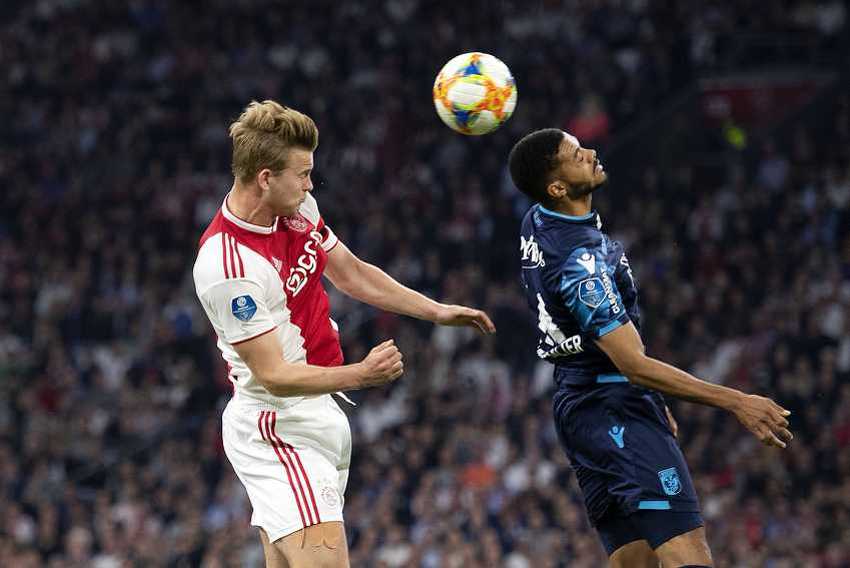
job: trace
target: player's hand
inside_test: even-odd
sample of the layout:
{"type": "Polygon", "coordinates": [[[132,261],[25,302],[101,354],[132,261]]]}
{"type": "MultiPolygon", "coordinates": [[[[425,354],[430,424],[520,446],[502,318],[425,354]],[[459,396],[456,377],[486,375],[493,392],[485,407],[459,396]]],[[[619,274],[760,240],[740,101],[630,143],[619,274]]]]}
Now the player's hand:
{"type": "Polygon", "coordinates": [[[742,395],[735,405],[731,409],[740,422],[766,445],[784,448],[793,438],[793,434],[787,429],[789,423],[786,417],[790,415],[790,411],[783,408],[770,399],[756,395],[742,395]]]}
{"type": "Polygon", "coordinates": [[[673,434],[674,438],[678,438],[678,425],[669,407],[665,403],[665,409],[667,418],[669,422],[672,434],[673,434]]]}
{"type": "Polygon", "coordinates": [[[372,349],[368,355],[360,362],[363,371],[358,386],[364,388],[383,385],[396,380],[403,374],[402,354],[395,345],[393,340],[387,340],[372,349]]]}
{"type": "Polygon", "coordinates": [[[473,327],[483,335],[493,334],[496,330],[495,326],[489,316],[483,311],[462,306],[456,305],[441,305],[441,306],[434,320],[435,323],[448,326],[460,326],[473,327]]]}

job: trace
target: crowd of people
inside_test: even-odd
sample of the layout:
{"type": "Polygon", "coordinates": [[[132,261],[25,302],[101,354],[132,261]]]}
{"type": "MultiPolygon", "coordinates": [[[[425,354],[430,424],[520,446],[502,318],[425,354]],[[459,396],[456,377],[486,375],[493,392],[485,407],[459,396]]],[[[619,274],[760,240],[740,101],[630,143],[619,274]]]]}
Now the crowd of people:
{"type": "MultiPolygon", "coordinates": [[[[702,71],[728,60],[725,40],[736,26],[809,34],[827,47],[845,27],[842,2],[789,2],[782,10],[748,9],[748,3],[614,1],[429,3],[413,0],[338,3],[206,2],[43,0],[12,4],[0,18],[0,73],[10,96],[0,98],[7,124],[0,132],[0,536],[0,565],[20,567],[257,566],[264,560],[245,493],[222,453],[219,415],[231,392],[208,324],[195,298],[190,271],[198,237],[230,186],[228,125],[250,99],[274,98],[313,115],[321,132],[314,193],[328,223],[350,248],[408,285],[442,300],[488,309],[500,331],[492,339],[383,314],[330,292],[347,359],[358,360],[376,341],[393,336],[406,356],[406,375],[391,387],[353,393],[358,407],[348,407],[355,447],[345,512],[353,566],[600,567],[605,556],[584,515],[578,488],[551,426],[551,370],[535,358],[533,321],[518,287],[518,223],[529,203],[512,187],[504,164],[509,145],[533,127],[571,125],[601,144],[702,71]],[[519,84],[519,110],[502,131],[480,139],[460,137],[439,124],[429,98],[432,77],[449,56],[474,49],[492,52],[510,64],[519,84]]],[[[607,230],[625,243],[639,283],[647,352],[704,378],[771,395],[790,410],[795,439],[786,452],[761,447],[732,417],[711,409],[671,402],[701,499],[716,562],[724,566],[847,566],[850,557],[850,96],[838,99],[827,135],[801,126],[794,140],[778,141],[752,166],[730,163],[726,184],[705,185],[685,162],[663,172],[648,164],[625,185],[600,190],[597,203],[607,230]]]]}

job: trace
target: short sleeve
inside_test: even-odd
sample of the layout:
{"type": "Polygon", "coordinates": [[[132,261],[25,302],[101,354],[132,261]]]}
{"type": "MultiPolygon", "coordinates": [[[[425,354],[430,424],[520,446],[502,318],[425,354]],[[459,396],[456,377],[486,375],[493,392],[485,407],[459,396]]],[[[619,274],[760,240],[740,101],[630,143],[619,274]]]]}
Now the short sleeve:
{"type": "Polygon", "coordinates": [[[594,338],[601,337],[629,321],[621,296],[601,253],[590,248],[581,247],[574,251],[563,266],[560,277],[559,292],[564,303],[578,323],[582,332],[594,338]]]}
{"type": "Polygon", "coordinates": [[[221,339],[233,345],[247,341],[274,330],[276,326],[267,307],[262,287],[256,282],[246,279],[234,279],[222,281],[210,287],[200,295],[201,302],[210,320],[221,334],[221,339]]]}
{"type": "Polygon", "coordinates": [[[321,246],[327,253],[338,244],[339,240],[335,234],[325,223],[320,213],[316,199],[312,195],[308,193],[300,208],[299,212],[315,226],[317,231],[322,237],[321,246]]]}

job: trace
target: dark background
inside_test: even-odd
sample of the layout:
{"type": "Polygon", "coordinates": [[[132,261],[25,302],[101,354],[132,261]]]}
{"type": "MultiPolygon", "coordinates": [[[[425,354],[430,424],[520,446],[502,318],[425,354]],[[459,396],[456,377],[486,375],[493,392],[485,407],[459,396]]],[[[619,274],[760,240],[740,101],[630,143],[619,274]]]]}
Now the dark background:
{"type": "Polygon", "coordinates": [[[272,98],[312,115],[320,129],[314,194],[328,223],[355,253],[434,298],[487,308],[500,330],[492,340],[378,312],[331,293],[348,361],[360,359],[375,342],[394,336],[406,355],[406,376],[390,388],[355,393],[360,406],[349,410],[356,443],[345,512],[353,565],[449,567],[600,566],[604,555],[584,516],[580,495],[550,424],[551,369],[534,359],[534,322],[519,292],[517,231],[528,202],[513,188],[504,166],[510,145],[533,128],[567,128],[599,152],[612,181],[594,200],[610,233],[625,243],[640,286],[647,352],[711,380],[774,397],[791,411],[795,440],[787,451],[764,448],[728,415],[696,405],[672,403],[702,503],[717,566],[850,566],[850,82],[846,2],[589,0],[524,2],[396,0],[353,2],[42,0],[4,3],[0,16],[0,566],[256,566],[263,561],[247,498],[221,451],[220,413],[230,394],[210,327],[196,301],[190,273],[198,237],[230,186],[228,125],[251,99],[272,98]],[[512,68],[519,90],[517,112],[501,130],[480,138],[458,136],[439,122],[430,97],[432,80],[449,57],[471,50],[490,52],[512,68]]]}

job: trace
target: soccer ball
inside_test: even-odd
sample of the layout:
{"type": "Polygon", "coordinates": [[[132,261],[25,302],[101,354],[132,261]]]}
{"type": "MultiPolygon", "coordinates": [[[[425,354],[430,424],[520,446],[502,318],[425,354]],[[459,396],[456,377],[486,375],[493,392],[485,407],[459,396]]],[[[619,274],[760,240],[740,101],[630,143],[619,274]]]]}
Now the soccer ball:
{"type": "Polygon", "coordinates": [[[468,135],[481,135],[493,131],[510,118],[516,106],[517,92],[514,79],[506,65],[494,56],[484,53],[472,52],[456,56],[446,63],[437,76],[433,88],[433,98],[437,113],[443,122],[455,131],[468,135]]]}

